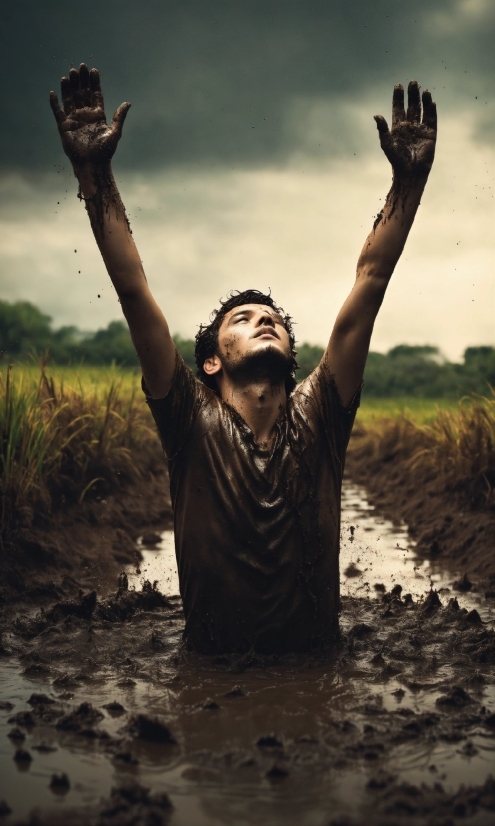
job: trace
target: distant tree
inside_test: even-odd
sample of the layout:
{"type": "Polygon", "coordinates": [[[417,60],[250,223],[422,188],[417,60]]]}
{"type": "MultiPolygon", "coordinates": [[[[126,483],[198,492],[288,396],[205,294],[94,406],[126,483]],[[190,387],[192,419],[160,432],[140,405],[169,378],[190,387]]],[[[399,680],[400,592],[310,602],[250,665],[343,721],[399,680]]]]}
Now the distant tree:
{"type": "Polygon", "coordinates": [[[429,398],[449,396],[456,396],[462,393],[460,387],[461,377],[457,375],[452,364],[443,361],[438,348],[430,345],[416,346],[402,344],[394,347],[385,354],[370,352],[368,357],[364,377],[364,395],[385,398],[399,396],[415,396],[429,398]]]}
{"type": "MultiPolygon", "coordinates": [[[[433,398],[447,397],[456,398],[471,393],[487,394],[489,386],[495,388],[495,347],[486,345],[467,348],[464,353],[464,362],[460,364],[450,363],[443,358],[438,348],[427,344],[419,346],[399,344],[385,354],[369,352],[364,378],[364,396],[383,398],[402,396],[433,398]]],[[[29,302],[14,302],[0,301],[0,350],[5,358],[23,359],[32,354],[42,354],[48,350],[52,361],[58,364],[78,363],[107,364],[114,362],[117,366],[139,368],[139,364],[128,329],[123,321],[113,321],[95,333],[84,335],[74,326],[65,326],[53,331],[50,317],[29,302]]],[[[322,358],[325,349],[321,346],[302,343],[297,346],[297,360],[300,367],[295,376],[299,382],[310,374],[322,358]]],[[[194,353],[195,341],[176,334],[173,340],[186,363],[196,374],[194,353]]]]}
{"type": "Polygon", "coordinates": [[[191,339],[184,339],[178,333],[172,337],[178,350],[188,367],[196,374],[197,368],[195,360],[195,341],[191,339]]]}
{"type": "Polygon", "coordinates": [[[387,353],[387,357],[394,359],[397,358],[434,358],[440,356],[439,348],[431,345],[413,345],[402,344],[392,347],[387,353]]]}
{"type": "Polygon", "coordinates": [[[43,313],[35,306],[29,302],[23,301],[12,303],[0,300],[0,350],[10,356],[17,356],[33,351],[40,351],[49,346],[51,335],[51,318],[43,313]]]}
{"type": "Polygon", "coordinates": [[[463,370],[472,383],[474,392],[486,393],[489,386],[495,389],[495,347],[491,346],[478,346],[474,347],[468,347],[464,352],[464,361],[463,370]]]}
{"type": "Polygon", "coordinates": [[[301,343],[296,346],[297,352],[296,358],[299,368],[296,374],[297,381],[301,381],[311,373],[319,363],[324,353],[324,348],[317,345],[311,345],[307,343],[301,343]]]}
{"type": "Polygon", "coordinates": [[[79,348],[82,352],[83,361],[94,364],[113,363],[122,366],[138,366],[137,356],[126,324],[121,321],[111,321],[106,328],[99,330],[91,336],[82,341],[79,348]]]}

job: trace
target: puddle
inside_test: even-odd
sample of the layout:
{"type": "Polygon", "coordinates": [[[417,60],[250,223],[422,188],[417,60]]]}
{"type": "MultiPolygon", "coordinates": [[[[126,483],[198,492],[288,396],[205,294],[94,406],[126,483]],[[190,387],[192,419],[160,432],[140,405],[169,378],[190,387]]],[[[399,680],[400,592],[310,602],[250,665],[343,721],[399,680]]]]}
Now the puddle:
{"type": "MultiPolygon", "coordinates": [[[[483,595],[473,591],[463,593],[453,589],[454,582],[460,579],[460,572],[449,572],[415,556],[415,542],[409,537],[406,524],[399,526],[375,514],[373,506],[367,502],[365,488],[347,482],[343,487],[342,505],[340,567],[341,577],[340,586],[342,596],[359,597],[376,596],[375,585],[383,585],[386,591],[390,591],[395,585],[400,584],[404,594],[409,593],[416,599],[424,598],[432,588],[436,589],[444,600],[454,595],[461,606],[470,610],[476,607],[485,622],[493,622],[494,610],[488,606],[483,595]]],[[[138,568],[131,566],[126,567],[130,586],[140,590],[145,580],[156,582],[158,587],[165,595],[179,595],[179,584],[175,555],[173,530],[162,532],[160,542],[152,546],[139,544],[143,559],[138,568]]]]}
{"type": "MultiPolygon", "coordinates": [[[[452,591],[454,576],[416,559],[406,526],[398,527],[376,515],[358,486],[346,484],[343,497],[341,564],[342,627],[362,629],[364,640],[358,636],[354,653],[338,663],[289,659],[258,664],[234,661],[218,662],[193,654],[177,657],[181,628],[179,604],[175,599],[168,611],[140,614],[122,623],[63,623],[30,642],[29,656],[4,658],[0,681],[0,697],[14,706],[0,711],[0,795],[14,812],[1,821],[11,825],[37,807],[51,824],[75,807],[88,811],[125,780],[133,779],[156,792],[167,792],[174,807],[166,822],[173,826],[288,826],[327,826],[334,812],[354,818],[369,804],[370,781],[379,770],[418,785],[440,783],[445,791],[455,791],[460,784],[481,784],[495,766],[495,736],[483,723],[488,710],[495,711],[495,678],[493,665],[474,664],[464,675],[484,673],[469,691],[466,709],[476,708],[476,714],[463,713],[462,732],[447,714],[440,721],[436,701],[456,681],[456,650],[440,649],[442,634],[428,646],[426,618],[423,654],[410,665],[394,656],[394,619],[387,619],[376,583],[389,591],[398,584],[418,602],[434,587],[445,605],[453,595],[469,612],[475,607],[488,625],[493,618],[492,609],[478,593],[459,594],[452,591]],[[25,766],[13,761],[15,745],[8,737],[11,715],[23,710],[32,692],[44,692],[67,710],[88,701],[104,715],[99,725],[109,736],[105,740],[64,731],[43,723],[25,729],[22,745],[34,759],[25,766]],[[165,719],[178,743],[175,747],[124,738],[125,725],[130,715],[144,712],[165,719]],[[404,727],[432,713],[431,733],[405,736],[404,727]],[[71,789],[56,793],[50,788],[52,774],[68,773],[71,789]],[[46,672],[29,677],[21,675],[27,661],[46,663],[46,672]],[[56,677],[77,667],[77,671],[64,688],[56,684],[56,677]],[[126,709],[119,717],[102,707],[113,700],[126,709]],[[117,757],[126,751],[131,759],[117,757]]],[[[166,531],[156,546],[142,547],[143,563],[128,569],[130,587],[140,590],[144,580],[155,581],[165,595],[179,594],[172,532],[166,531]]],[[[410,621],[397,617],[397,640],[421,632],[420,609],[410,621]]]]}

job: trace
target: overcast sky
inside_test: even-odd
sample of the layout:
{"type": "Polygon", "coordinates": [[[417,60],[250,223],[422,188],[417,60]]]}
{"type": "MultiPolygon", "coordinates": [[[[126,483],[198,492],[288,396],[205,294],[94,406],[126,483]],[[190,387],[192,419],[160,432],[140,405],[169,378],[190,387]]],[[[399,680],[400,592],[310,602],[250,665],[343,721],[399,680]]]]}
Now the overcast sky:
{"type": "Polygon", "coordinates": [[[108,117],[124,99],[132,103],[114,165],[149,281],[175,332],[190,337],[230,288],[271,288],[276,300],[296,318],[298,339],[324,345],[340,305],[353,284],[357,256],[390,185],[391,170],[379,147],[373,115],[379,112],[389,119],[393,83],[415,80],[432,91],[440,112],[437,156],[419,213],[376,324],[372,349],[384,351],[397,343],[437,344],[449,358],[458,359],[468,344],[495,344],[494,154],[495,130],[494,64],[495,4],[492,0],[325,0],[244,0],[167,2],[163,0],[97,0],[89,5],[52,0],[19,0],[2,11],[2,76],[0,151],[0,299],[32,301],[60,323],[93,330],[119,317],[119,306],[100,259],[48,106],[48,90],[59,89],[60,76],[83,60],[101,70],[108,117]]]}

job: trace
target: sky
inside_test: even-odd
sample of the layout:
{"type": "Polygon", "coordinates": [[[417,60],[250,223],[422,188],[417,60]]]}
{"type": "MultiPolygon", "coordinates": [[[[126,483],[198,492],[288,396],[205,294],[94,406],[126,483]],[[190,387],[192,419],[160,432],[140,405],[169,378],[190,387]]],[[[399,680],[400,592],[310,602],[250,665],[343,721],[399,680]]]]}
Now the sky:
{"type": "Polygon", "coordinates": [[[271,289],[274,298],[295,318],[297,339],[325,345],[339,307],[352,287],[358,254],[389,189],[392,171],[379,146],[373,114],[382,114],[390,120],[392,85],[414,79],[431,90],[439,111],[439,131],[435,163],[414,225],[375,325],[371,349],[384,352],[398,343],[437,345],[448,359],[459,360],[466,346],[495,343],[495,234],[494,230],[495,126],[494,66],[495,4],[492,0],[296,0],[140,0],[95,0],[90,6],[58,0],[19,0],[3,10],[0,57],[3,80],[0,125],[0,300],[30,300],[53,318],[54,325],[73,324],[88,332],[120,317],[119,305],[95,244],[67,157],[63,156],[47,93],[59,89],[60,77],[82,61],[100,69],[108,119],[124,99],[132,103],[113,167],[151,287],[174,332],[190,338],[230,289],[271,289]]]}

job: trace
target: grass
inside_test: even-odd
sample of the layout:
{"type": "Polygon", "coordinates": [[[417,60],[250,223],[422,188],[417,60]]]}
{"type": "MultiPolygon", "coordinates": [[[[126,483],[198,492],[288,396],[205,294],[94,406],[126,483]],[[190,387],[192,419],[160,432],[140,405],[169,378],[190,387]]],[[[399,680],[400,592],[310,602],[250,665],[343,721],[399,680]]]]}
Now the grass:
{"type": "Polygon", "coordinates": [[[385,418],[392,418],[405,417],[420,424],[426,424],[435,420],[440,411],[455,412],[458,408],[458,401],[451,399],[424,399],[416,397],[403,397],[380,399],[368,397],[364,394],[356,419],[359,424],[365,426],[385,418]]]}
{"type": "Polygon", "coordinates": [[[16,524],[31,521],[35,511],[49,512],[54,502],[82,502],[86,497],[112,489],[138,478],[157,451],[157,438],[150,415],[140,391],[138,375],[130,372],[122,373],[114,368],[47,369],[43,366],[5,368],[0,375],[0,537],[4,538],[16,524]]]}
{"type": "MultiPolygon", "coordinates": [[[[80,502],[136,480],[160,460],[161,454],[154,426],[140,389],[140,376],[138,370],[124,370],[114,367],[48,367],[32,364],[0,369],[0,539],[13,527],[66,502],[80,502]]],[[[381,456],[404,456],[410,466],[430,467],[454,484],[467,486],[472,501],[483,504],[494,500],[495,480],[495,396],[473,398],[460,403],[409,398],[379,400],[364,397],[350,449],[361,449],[376,460],[381,456]]]]}
{"type": "Polygon", "coordinates": [[[406,473],[429,474],[441,480],[448,489],[460,492],[470,505],[477,507],[495,507],[495,391],[489,397],[475,396],[463,399],[454,405],[437,405],[435,415],[428,406],[411,411],[405,405],[403,409],[390,407],[385,415],[386,406],[376,406],[372,414],[366,410],[353,435],[350,448],[371,464],[375,462],[403,462],[406,473]]]}

